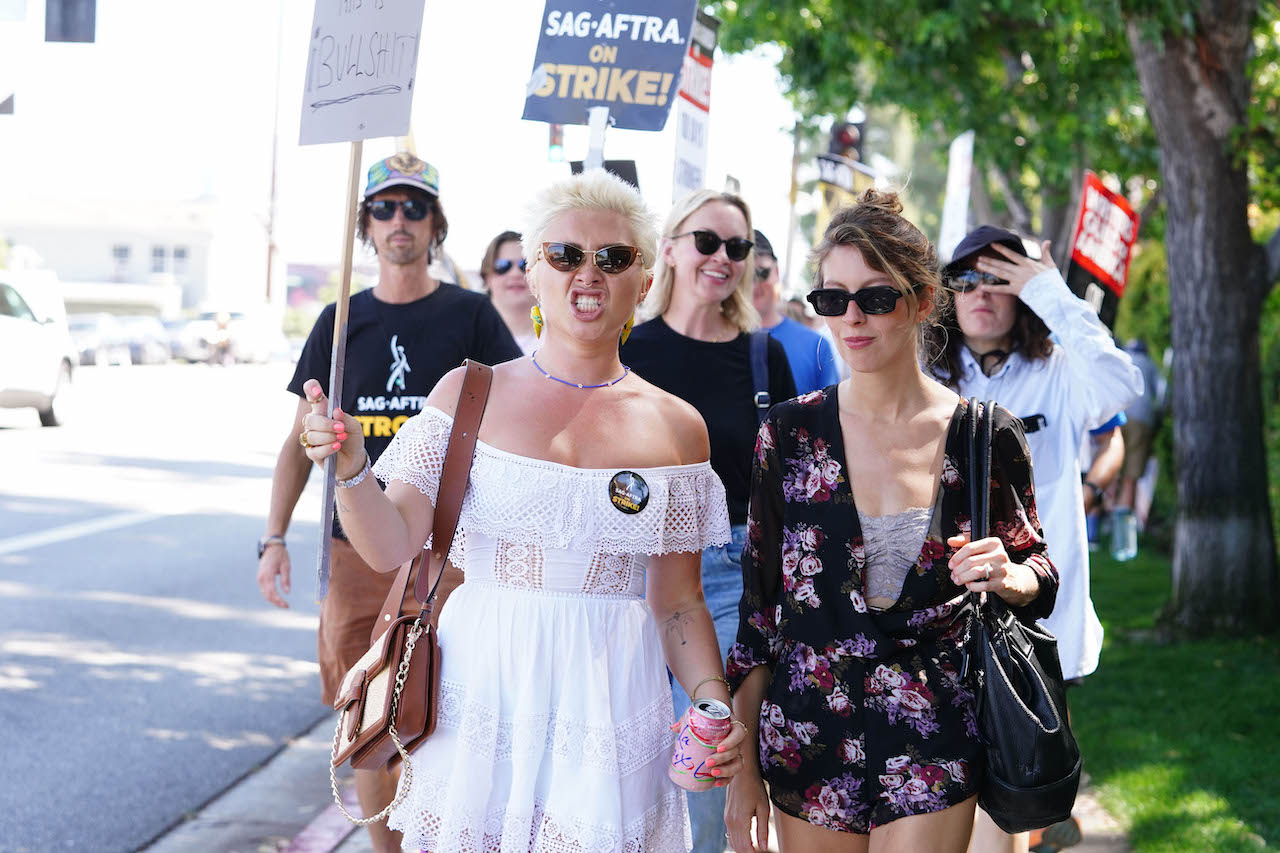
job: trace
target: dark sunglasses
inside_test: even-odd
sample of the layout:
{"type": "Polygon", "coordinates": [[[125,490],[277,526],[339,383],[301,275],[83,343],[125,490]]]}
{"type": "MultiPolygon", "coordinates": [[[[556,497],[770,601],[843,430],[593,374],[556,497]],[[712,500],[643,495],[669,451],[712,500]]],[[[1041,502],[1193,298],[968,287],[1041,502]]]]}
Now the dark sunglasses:
{"type": "MultiPolygon", "coordinates": [[[[541,249],[541,255],[552,268],[562,272],[572,272],[577,270],[586,262],[587,254],[582,248],[571,244],[559,242],[543,242],[541,249]]],[[[641,252],[636,246],[614,245],[601,248],[590,254],[596,267],[605,274],[618,274],[623,272],[633,264],[641,252]]]]}
{"type": "Polygon", "coordinates": [[[980,271],[973,269],[966,269],[948,277],[948,288],[958,293],[967,293],[982,285],[992,286],[1007,285],[1009,282],[990,273],[980,271]]]}
{"type": "Polygon", "coordinates": [[[757,280],[762,282],[768,279],[775,268],[771,266],[755,267],[755,277],[757,280]]]}
{"type": "Polygon", "coordinates": [[[498,275],[503,275],[510,271],[514,265],[522,272],[526,271],[527,267],[527,261],[522,258],[515,261],[508,259],[498,259],[494,261],[493,266],[494,273],[498,275]]]}
{"type": "Polygon", "coordinates": [[[412,221],[421,221],[426,217],[429,211],[429,206],[420,200],[412,199],[401,201],[384,199],[375,201],[369,203],[368,208],[374,219],[381,221],[389,221],[394,217],[397,207],[402,210],[405,219],[412,221]]]}
{"type": "Polygon", "coordinates": [[[864,288],[853,292],[840,288],[827,288],[815,289],[808,294],[807,299],[819,316],[841,316],[845,314],[850,302],[855,302],[864,314],[879,315],[892,313],[896,306],[897,300],[903,295],[897,288],[885,285],[864,288]]]}
{"type": "Polygon", "coordinates": [[[727,257],[732,261],[740,261],[745,259],[753,246],[753,241],[740,237],[733,237],[724,239],[714,232],[709,230],[696,230],[675,235],[670,239],[677,239],[684,236],[693,236],[695,248],[702,254],[710,256],[716,253],[723,243],[727,257]]]}

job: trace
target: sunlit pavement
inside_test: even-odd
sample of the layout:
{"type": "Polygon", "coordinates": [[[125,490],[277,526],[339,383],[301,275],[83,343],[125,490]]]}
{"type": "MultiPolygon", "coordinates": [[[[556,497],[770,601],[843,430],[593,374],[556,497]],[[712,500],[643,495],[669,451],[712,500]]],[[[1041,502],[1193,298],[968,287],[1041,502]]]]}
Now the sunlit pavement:
{"type": "MultiPolygon", "coordinates": [[[[262,531],[272,466],[297,401],[283,390],[292,370],[288,364],[218,368],[196,365],[84,368],[77,373],[78,409],[66,427],[42,428],[32,410],[0,410],[0,719],[4,722],[6,771],[0,786],[0,851],[133,851],[145,845],[239,780],[327,713],[319,703],[315,651],[314,565],[319,506],[316,476],[289,533],[296,577],[291,610],[277,610],[261,600],[255,584],[254,543],[262,531]]],[[[287,835],[296,828],[297,816],[263,814],[287,835]]]]}

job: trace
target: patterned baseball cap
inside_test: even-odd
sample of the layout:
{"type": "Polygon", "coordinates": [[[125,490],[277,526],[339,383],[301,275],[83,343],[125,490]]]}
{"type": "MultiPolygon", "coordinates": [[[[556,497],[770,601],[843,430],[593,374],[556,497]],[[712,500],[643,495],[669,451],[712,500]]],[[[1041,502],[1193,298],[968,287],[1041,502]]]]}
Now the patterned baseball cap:
{"type": "Polygon", "coordinates": [[[380,191],[397,186],[411,186],[425,191],[434,196],[439,197],[439,177],[436,168],[408,152],[401,152],[372,164],[368,171],[368,181],[363,197],[368,198],[380,191]]]}

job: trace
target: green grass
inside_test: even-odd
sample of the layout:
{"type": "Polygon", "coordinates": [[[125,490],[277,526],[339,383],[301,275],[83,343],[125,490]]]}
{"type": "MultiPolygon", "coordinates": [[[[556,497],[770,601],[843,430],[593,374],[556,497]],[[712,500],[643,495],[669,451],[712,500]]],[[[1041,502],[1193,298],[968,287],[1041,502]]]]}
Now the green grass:
{"type": "Polygon", "coordinates": [[[1274,637],[1164,642],[1155,628],[1160,611],[1170,594],[1169,558],[1148,549],[1130,563],[1117,563],[1097,552],[1091,555],[1092,598],[1108,633],[1099,670],[1071,694],[1073,724],[1085,756],[1085,766],[1104,806],[1124,824],[1136,853],[1169,853],[1280,850],[1280,639],[1274,637]]]}

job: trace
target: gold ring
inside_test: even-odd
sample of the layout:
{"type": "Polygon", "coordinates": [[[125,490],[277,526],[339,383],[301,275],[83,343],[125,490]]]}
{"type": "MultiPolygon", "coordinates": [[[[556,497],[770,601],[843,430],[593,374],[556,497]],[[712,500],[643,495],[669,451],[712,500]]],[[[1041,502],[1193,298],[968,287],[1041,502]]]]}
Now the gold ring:
{"type": "Polygon", "coordinates": [[[299,434],[299,441],[301,446],[305,449],[310,449],[315,446],[309,444],[306,437],[307,430],[303,429],[299,434]]]}
{"type": "Polygon", "coordinates": [[[745,734],[749,735],[750,731],[746,723],[741,720],[735,719],[731,719],[731,725],[736,724],[742,726],[745,734]]]}

